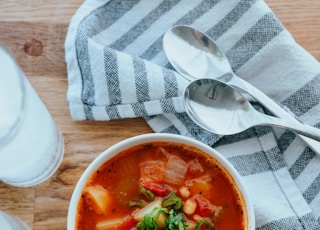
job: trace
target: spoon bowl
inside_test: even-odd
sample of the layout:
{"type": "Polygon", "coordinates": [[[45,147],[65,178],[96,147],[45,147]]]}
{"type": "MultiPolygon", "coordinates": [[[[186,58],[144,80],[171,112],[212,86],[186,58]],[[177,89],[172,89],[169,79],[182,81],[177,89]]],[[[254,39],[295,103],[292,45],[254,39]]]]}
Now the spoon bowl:
{"type": "Polygon", "coordinates": [[[211,132],[222,135],[229,135],[239,133],[255,126],[262,125],[268,125],[286,128],[299,134],[301,134],[320,141],[320,130],[307,125],[297,124],[286,120],[263,114],[254,109],[247,99],[239,92],[234,88],[221,81],[214,79],[199,79],[190,83],[186,89],[184,95],[184,100],[186,111],[192,120],[201,127],[211,132]]]}
{"type": "Polygon", "coordinates": [[[207,36],[203,33],[189,26],[185,26],[179,25],[180,26],[175,26],[166,32],[163,38],[164,50],[168,59],[171,64],[179,73],[190,81],[201,78],[205,76],[215,78],[225,74],[227,72],[232,72],[230,64],[227,58],[217,45],[207,36]]]}
{"type": "MultiPolygon", "coordinates": [[[[179,73],[188,80],[191,81],[202,78],[212,78],[220,80],[227,83],[248,97],[250,97],[260,103],[274,115],[283,119],[288,120],[298,125],[302,124],[270,98],[254,86],[244,80],[233,73],[231,66],[225,55],[212,39],[196,29],[190,26],[182,25],[177,25],[168,30],[163,37],[163,49],[170,63],[177,71],[179,73]]],[[[320,142],[302,135],[297,135],[314,151],[320,155],[320,142]]]]}

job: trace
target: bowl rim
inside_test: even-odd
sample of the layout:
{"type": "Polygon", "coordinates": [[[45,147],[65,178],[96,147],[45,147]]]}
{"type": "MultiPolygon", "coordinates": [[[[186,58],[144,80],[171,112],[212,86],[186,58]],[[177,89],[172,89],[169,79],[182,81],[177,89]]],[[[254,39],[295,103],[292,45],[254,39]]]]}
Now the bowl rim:
{"type": "Polygon", "coordinates": [[[88,180],[93,174],[95,170],[101,166],[104,162],[110,159],[118,153],[133,146],[145,143],[154,142],[163,142],[180,143],[190,145],[195,147],[213,156],[229,173],[242,196],[245,204],[246,209],[247,221],[248,226],[247,227],[248,230],[255,230],[255,218],[253,204],[249,196],[249,194],[243,180],[237,171],[234,167],[223,155],[213,148],[201,142],[190,137],[180,135],[176,134],[160,133],[150,133],[148,134],[143,134],[131,137],[123,140],[111,146],[98,155],[88,166],[81,175],[79,179],[74,188],[68,209],[67,222],[67,230],[74,230],[75,225],[76,213],[79,200],[82,194],[82,191],[88,180]]]}

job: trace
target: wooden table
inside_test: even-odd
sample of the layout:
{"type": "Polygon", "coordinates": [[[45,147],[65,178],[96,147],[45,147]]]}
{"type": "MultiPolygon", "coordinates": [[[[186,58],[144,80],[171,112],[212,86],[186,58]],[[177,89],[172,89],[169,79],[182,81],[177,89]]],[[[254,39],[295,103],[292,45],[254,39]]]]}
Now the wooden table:
{"type": "MultiPolygon", "coordinates": [[[[52,178],[40,185],[30,188],[17,188],[6,185],[0,182],[0,209],[17,216],[26,222],[35,230],[48,229],[66,229],[66,224],[69,201],[75,185],[82,172],[95,157],[110,146],[126,138],[140,134],[153,132],[143,119],[129,119],[104,122],[83,121],[79,122],[72,121],[69,114],[68,104],[66,99],[67,83],[67,75],[64,54],[64,41],[70,19],[81,4],[82,0],[53,0],[49,1],[41,0],[33,0],[23,1],[13,0],[9,1],[1,0],[0,17],[0,43],[13,53],[21,67],[44,102],[64,134],[65,142],[65,156],[61,166],[52,178]],[[43,45],[43,49],[40,53],[36,50],[29,50],[33,40],[33,45],[43,45]]],[[[320,6],[320,0],[281,0],[265,0],[278,17],[301,45],[320,61],[320,22],[319,18],[320,6]]]]}

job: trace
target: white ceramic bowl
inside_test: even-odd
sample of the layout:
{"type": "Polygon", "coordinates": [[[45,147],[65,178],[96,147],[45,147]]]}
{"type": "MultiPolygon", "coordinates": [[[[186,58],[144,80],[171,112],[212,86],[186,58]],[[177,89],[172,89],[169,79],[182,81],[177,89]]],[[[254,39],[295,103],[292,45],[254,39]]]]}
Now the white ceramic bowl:
{"type": "Polygon", "coordinates": [[[172,134],[157,134],[153,133],[151,134],[146,134],[133,137],[122,141],[114,145],[106,150],[95,159],[88,167],[84,172],[80,178],[74,190],[70,203],[68,212],[67,227],[68,230],[74,230],[75,228],[76,215],[78,203],[81,197],[83,189],[87,181],[92,175],[102,164],[116,155],[120,152],[133,146],[145,143],[156,142],[162,142],[179,143],[184,144],[195,147],[207,153],[216,159],[230,174],[233,178],[237,186],[245,204],[246,211],[245,215],[247,223],[247,230],[255,230],[255,220],[253,206],[247,191],[243,182],[239,174],[234,168],[220,153],[206,145],[200,142],[190,138],[178,135],[172,134]]]}

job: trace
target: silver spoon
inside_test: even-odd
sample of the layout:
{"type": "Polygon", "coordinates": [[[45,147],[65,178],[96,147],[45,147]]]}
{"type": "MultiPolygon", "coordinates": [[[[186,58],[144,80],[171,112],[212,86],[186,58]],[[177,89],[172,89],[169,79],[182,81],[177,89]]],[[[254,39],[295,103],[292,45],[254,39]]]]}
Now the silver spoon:
{"type": "MultiPolygon", "coordinates": [[[[176,70],[183,76],[190,81],[204,77],[211,78],[215,78],[221,80],[238,89],[242,93],[244,92],[250,95],[267,108],[270,112],[276,116],[293,122],[297,125],[301,123],[298,121],[271,99],[258,89],[249,83],[235,75],[232,70],[231,66],[225,55],[212,39],[201,32],[189,26],[179,25],[172,28],[166,32],[163,38],[163,47],[169,61],[176,70]],[[224,75],[229,72],[231,74],[224,75]]],[[[300,138],[313,150],[320,155],[320,143],[307,137],[299,135],[300,138]]]]}
{"type": "Polygon", "coordinates": [[[246,98],[234,88],[218,80],[212,79],[199,79],[190,83],[186,89],[184,95],[184,101],[187,114],[191,117],[193,121],[203,128],[211,132],[222,135],[229,135],[239,133],[252,127],[260,125],[270,125],[288,129],[302,135],[318,140],[320,140],[320,130],[310,126],[299,123],[299,124],[283,119],[266,115],[255,110],[246,98]]]}

